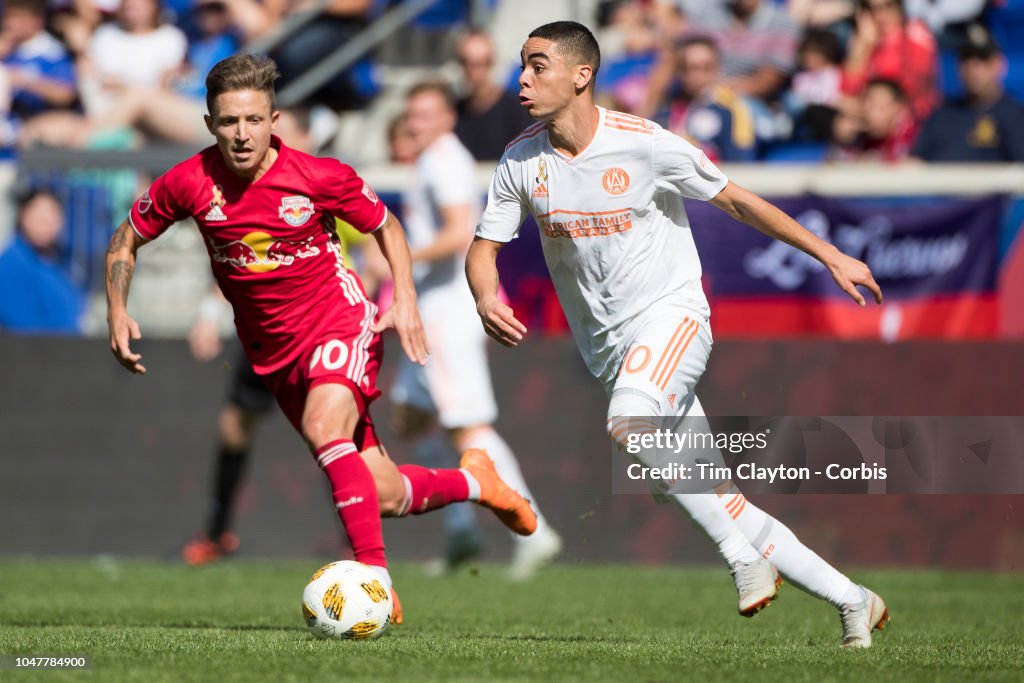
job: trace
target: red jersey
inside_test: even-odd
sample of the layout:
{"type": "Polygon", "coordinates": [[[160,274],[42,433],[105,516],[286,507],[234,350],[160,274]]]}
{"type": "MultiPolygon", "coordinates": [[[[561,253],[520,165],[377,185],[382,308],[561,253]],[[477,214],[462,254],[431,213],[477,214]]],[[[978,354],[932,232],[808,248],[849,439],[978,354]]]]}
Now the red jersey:
{"type": "Polygon", "coordinates": [[[134,204],[128,217],[137,235],[152,241],[174,223],[192,216],[206,244],[215,278],[233,308],[238,335],[257,374],[270,374],[296,359],[327,325],[369,328],[378,310],[367,298],[360,279],[344,265],[333,219],[340,218],[364,233],[376,232],[386,221],[387,209],[370,187],[349,166],[332,159],[317,158],[287,147],[275,136],[271,144],[279,153],[272,166],[254,183],[238,177],[226,165],[218,148],[213,145],[159,177],[134,204]]]}
{"type": "Polygon", "coordinates": [[[881,37],[864,70],[860,72],[844,71],[842,86],[843,92],[850,95],[860,95],[871,78],[886,78],[899,83],[908,97],[915,116],[919,121],[925,120],[940,100],[937,81],[938,51],[934,38],[926,25],[919,21],[910,20],[904,29],[881,37]]]}

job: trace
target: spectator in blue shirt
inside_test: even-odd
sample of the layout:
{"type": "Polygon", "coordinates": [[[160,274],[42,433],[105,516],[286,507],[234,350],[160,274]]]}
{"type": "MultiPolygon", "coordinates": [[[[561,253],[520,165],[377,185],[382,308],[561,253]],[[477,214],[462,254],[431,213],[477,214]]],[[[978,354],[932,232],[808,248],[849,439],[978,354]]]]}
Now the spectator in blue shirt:
{"type": "Polygon", "coordinates": [[[46,0],[4,0],[0,32],[0,58],[8,73],[12,90],[11,113],[16,120],[25,120],[49,109],[70,107],[77,100],[74,63],[63,44],[45,30],[46,16],[46,0]]]}
{"type": "Polygon", "coordinates": [[[18,231],[12,242],[0,255],[0,331],[19,333],[77,334],[81,332],[81,320],[84,309],[84,296],[59,263],[59,243],[64,227],[64,211],[57,198],[47,191],[35,191],[21,203],[18,213],[18,231]]]}
{"type": "Polygon", "coordinates": [[[192,16],[198,35],[190,39],[187,56],[187,65],[183,70],[182,75],[173,82],[174,89],[181,94],[202,101],[206,95],[205,79],[210,70],[218,62],[236,53],[241,47],[240,35],[234,30],[232,18],[228,5],[222,0],[197,0],[192,7],[192,16]]]}
{"type": "Polygon", "coordinates": [[[657,117],[666,128],[686,139],[701,149],[714,161],[739,162],[754,160],[756,151],[756,134],[753,114],[745,99],[723,82],[719,50],[714,40],[703,36],[695,36],[682,41],[676,51],[677,76],[679,80],[672,97],[657,117]]]}
{"type": "Polygon", "coordinates": [[[959,52],[959,70],[965,93],[964,98],[947,103],[938,109],[926,122],[913,149],[912,156],[930,162],[1024,162],[1024,106],[1007,95],[1002,84],[1007,71],[1007,61],[991,34],[979,25],[974,25],[967,33],[966,39],[959,52]]]}

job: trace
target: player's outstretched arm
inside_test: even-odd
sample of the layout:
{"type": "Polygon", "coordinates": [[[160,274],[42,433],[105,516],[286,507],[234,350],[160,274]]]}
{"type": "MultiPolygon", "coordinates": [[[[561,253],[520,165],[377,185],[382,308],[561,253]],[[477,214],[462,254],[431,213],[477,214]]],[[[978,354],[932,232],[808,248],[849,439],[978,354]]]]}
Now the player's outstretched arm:
{"type": "Polygon", "coordinates": [[[882,293],[871,272],[866,264],[842,253],[833,245],[821,239],[806,229],[777,207],[753,193],[729,181],[729,184],[710,202],[734,218],[751,226],[765,234],[801,250],[817,259],[827,267],[838,286],[862,307],[867,303],[856,286],[863,286],[872,293],[877,304],[882,302],[882,293]]]}
{"type": "Polygon", "coordinates": [[[478,314],[488,335],[503,345],[511,347],[517,346],[527,332],[527,328],[517,320],[511,307],[501,302],[498,297],[499,279],[496,262],[497,255],[503,245],[502,243],[477,237],[471,246],[466,261],[466,272],[470,288],[476,301],[478,314]]]}
{"type": "Polygon", "coordinates": [[[130,349],[130,341],[141,339],[141,332],[137,322],[128,315],[127,308],[128,293],[135,266],[137,249],[147,242],[136,234],[130,223],[126,219],[117,229],[111,239],[106,256],[106,287],[108,310],[107,317],[110,339],[111,351],[120,364],[133,373],[142,374],[147,370],[140,364],[141,356],[130,349]]]}
{"type": "Polygon", "coordinates": [[[425,247],[412,251],[412,258],[414,262],[432,262],[446,259],[465,252],[472,242],[474,234],[474,227],[472,221],[472,206],[468,204],[459,204],[440,207],[441,228],[437,234],[435,241],[425,247]]]}
{"type": "Polygon", "coordinates": [[[385,224],[373,234],[391,270],[394,289],[394,301],[392,307],[380,318],[373,331],[377,333],[389,328],[394,328],[398,334],[403,349],[409,359],[421,365],[425,365],[430,349],[417,307],[417,298],[412,273],[410,252],[403,228],[397,219],[389,212],[385,224]]]}

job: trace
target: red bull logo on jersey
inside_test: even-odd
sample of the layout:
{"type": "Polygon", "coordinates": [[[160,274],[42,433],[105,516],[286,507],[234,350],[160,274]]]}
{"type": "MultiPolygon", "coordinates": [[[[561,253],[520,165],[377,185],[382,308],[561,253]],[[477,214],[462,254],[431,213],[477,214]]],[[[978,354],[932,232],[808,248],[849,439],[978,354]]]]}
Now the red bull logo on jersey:
{"type": "Polygon", "coordinates": [[[310,198],[303,196],[293,196],[282,198],[279,210],[279,217],[284,219],[289,225],[296,227],[305,224],[310,218],[314,212],[314,208],[310,198]]]}
{"type": "Polygon", "coordinates": [[[321,252],[320,248],[312,244],[315,236],[302,241],[292,241],[280,239],[261,231],[255,231],[247,234],[241,239],[218,245],[212,238],[207,237],[211,256],[214,262],[225,264],[255,272],[268,272],[282,266],[291,266],[296,260],[318,256],[321,252]]]}

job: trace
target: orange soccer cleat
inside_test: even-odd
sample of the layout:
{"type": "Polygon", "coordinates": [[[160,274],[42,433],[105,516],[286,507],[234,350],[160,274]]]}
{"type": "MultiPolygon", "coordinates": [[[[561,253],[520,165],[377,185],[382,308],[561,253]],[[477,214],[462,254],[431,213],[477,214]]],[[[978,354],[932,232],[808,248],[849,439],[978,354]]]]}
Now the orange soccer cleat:
{"type": "Polygon", "coordinates": [[[459,466],[467,471],[479,482],[480,490],[479,504],[492,510],[504,525],[517,534],[526,536],[532,534],[537,529],[537,516],[530,506],[530,502],[510,487],[500,478],[491,459],[485,451],[480,449],[469,449],[463,454],[459,466]]]}
{"type": "Polygon", "coordinates": [[[238,536],[232,532],[224,532],[217,542],[213,541],[204,535],[186,544],[182,551],[183,560],[190,566],[200,566],[223,559],[237,550],[240,544],[238,536]]]}
{"type": "Polygon", "coordinates": [[[401,625],[403,622],[403,616],[402,605],[394,588],[392,587],[391,592],[393,604],[391,622],[395,625],[401,625]]]}

